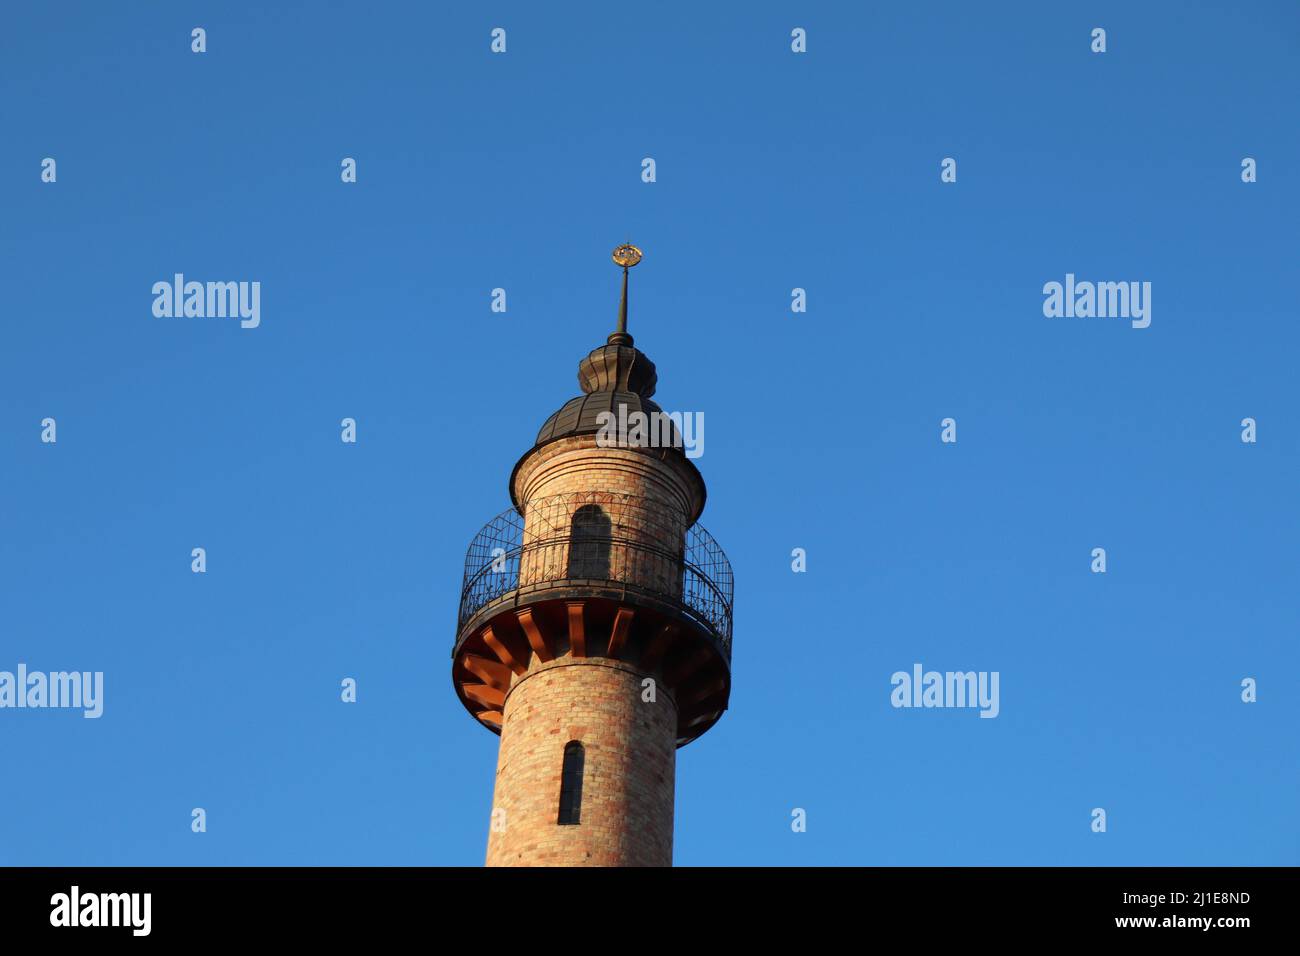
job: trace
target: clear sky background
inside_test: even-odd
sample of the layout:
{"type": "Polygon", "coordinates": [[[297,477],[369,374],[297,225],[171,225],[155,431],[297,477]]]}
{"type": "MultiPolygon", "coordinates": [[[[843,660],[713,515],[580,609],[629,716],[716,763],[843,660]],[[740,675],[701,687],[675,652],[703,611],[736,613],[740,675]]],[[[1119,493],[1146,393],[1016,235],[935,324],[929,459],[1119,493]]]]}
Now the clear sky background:
{"type": "Polygon", "coordinates": [[[728,552],[737,576],[732,709],[678,758],[675,862],[701,864],[1296,864],[1300,859],[1297,333],[1300,7],[1293,3],[452,4],[6,3],[0,28],[0,246],[5,304],[0,379],[0,669],[104,671],[105,713],[0,710],[0,864],[481,864],[485,852],[497,743],[457,702],[448,673],[465,547],[483,523],[508,506],[508,473],[549,414],[576,393],[575,364],[614,327],[618,280],[609,249],[630,237],[647,255],[633,274],[630,331],[659,368],[661,405],[705,414],[706,526],[728,552]],[[928,669],[999,671],[1002,714],[891,708],[889,675],[919,662],[928,669]],[[260,280],[262,323],[153,317],[151,286],[178,271],[195,280],[260,280]],[[1065,277],[1152,282],[1152,322],[1044,318],[1042,286],[1065,277]],[[958,444],[940,444],[940,419],[958,420],[958,444]],[[507,29],[507,54],[489,53],[490,29],[507,29]],[[207,548],[208,573],[190,573],[191,548],[207,548]],[[340,442],[340,419],[358,420],[358,444],[340,442]],[[190,53],[192,27],[207,28],[208,53],[190,53]],[[358,159],[358,183],[339,182],[344,156],[358,159]],[[359,681],[359,703],[339,702],[345,676],[359,681]],[[1107,574],[1089,572],[1092,548],[1107,548],[1107,574]],[[58,419],[57,445],[39,442],[45,416],[58,419]],[[808,53],[790,52],[791,28],[808,30],[808,53]],[[1108,30],[1108,53],[1089,52],[1094,26],[1108,30]],[[1090,832],[1092,807],[1108,810],[1108,833],[1090,832]],[[958,160],[958,183],[940,183],[942,158],[958,160]],[[191,808],[207,809],[208,833],[191,833],[191,808]],[[508,313],[489,311],[492,288],[507,289],[508,313]],[[1258,703],[1240,701],[1242,678],[1258,679],[1258,703]],[[57,158],[58,183],[39,182],[45,156],[57,158]],[[1258,420],[1258,444],[1239,440],[1245,416],[1258,420]],[[791,313],[792,288],[807,289],[808,312],[791,313]],[[1258,183],[1240,181],[1245,156],[1258,160],[1258,183]],[[794,547],[808,551],[808,573],[791,573],[794,547]],[[808,832],[792,833],[791,809],[807,810],[808,832]],[[642,158],[657,160],[657,183],[641,182],[642,158]]]}

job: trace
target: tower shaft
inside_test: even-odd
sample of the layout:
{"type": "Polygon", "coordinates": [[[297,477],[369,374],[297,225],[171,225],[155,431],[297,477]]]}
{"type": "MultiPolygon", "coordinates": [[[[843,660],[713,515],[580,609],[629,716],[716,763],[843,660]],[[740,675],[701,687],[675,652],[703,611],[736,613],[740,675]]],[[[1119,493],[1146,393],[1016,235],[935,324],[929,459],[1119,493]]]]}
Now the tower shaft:
{"type": "Polygon", "coordinates": [[[642,701],[644,674],[621,661],[598,658],[574,659],[568,656],[546,663],[537,662],[514,684],[506,703],[493,802],[494,813],[500,812],[489,836],[487,862],[489,866],[546,865],[671,866],[677,713],[670,696],[662,694],[654,705],[642,701]],[[577,822],[560,825],[558,817],[565,747],[572,741],[580,741],[585,755],[577,822]]]}

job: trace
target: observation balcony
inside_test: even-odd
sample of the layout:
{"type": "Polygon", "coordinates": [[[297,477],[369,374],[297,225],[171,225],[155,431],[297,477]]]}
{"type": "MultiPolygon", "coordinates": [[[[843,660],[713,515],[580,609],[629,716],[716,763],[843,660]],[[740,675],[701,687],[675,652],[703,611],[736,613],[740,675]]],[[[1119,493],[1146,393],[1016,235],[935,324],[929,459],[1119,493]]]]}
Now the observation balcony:
{"type": "Polygon", "coordinates": [[[722,714],[729,696],[734,578],[726,554],[701,524],[687,526],[679,511],[665,502],[624,494],[584,492],[543,497],[525,502],[523,513],[512,507],[487,523],[471,542],[466,558],[453,653],[453,675],[465,707],[490,729],[499,732],[505,694],[510,686],[510,671],[521,675],[533,654],[545,661],[567,650],[572,656],[620,658],[658,675],[671,690],[679,711],[679,746],[704,732],[722,714]]]}

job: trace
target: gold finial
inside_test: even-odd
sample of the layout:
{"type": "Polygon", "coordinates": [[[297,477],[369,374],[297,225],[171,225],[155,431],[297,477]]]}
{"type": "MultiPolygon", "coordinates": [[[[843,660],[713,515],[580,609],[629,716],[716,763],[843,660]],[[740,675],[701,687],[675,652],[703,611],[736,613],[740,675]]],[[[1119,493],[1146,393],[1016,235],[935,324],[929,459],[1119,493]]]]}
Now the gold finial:
{"type": "Polygon", "coordinates": [[[643,254],[641,249],[629,243],[619,245],[613,250],[612,259],[618,265],[626,269],[635,266],[641,261],[643,254]]]}

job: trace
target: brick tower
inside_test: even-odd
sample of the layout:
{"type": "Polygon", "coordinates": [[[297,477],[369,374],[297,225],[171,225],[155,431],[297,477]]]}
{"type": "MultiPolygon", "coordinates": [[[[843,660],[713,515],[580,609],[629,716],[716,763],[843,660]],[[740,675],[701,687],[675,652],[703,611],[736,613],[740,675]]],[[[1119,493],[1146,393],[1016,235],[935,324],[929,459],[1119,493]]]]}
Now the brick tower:
{"type": "Polygon", "coordinates": [[[701,475],[682,447],[681,418],[667,416],[653,401],[657,372],[627,332],[628,269],[641,261],[641,251],[627,244],[613,253],[624,272],[617,330],[578,364],[581,392],[548,418],[509,479],[513,507],[483,527],[467,553],[451,676],[461,701],[481,724],[501,736],[487,855],[487,865],[671,866],[676,749],[700,736],[719,719],[729,700],[733,584],[730,566],[721,549],[697,522],[707,495],[701,475]]]}

